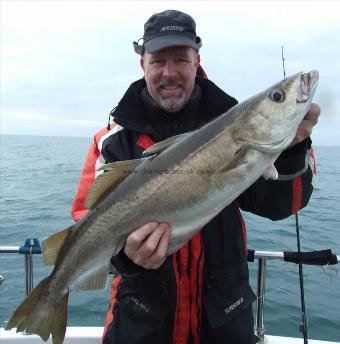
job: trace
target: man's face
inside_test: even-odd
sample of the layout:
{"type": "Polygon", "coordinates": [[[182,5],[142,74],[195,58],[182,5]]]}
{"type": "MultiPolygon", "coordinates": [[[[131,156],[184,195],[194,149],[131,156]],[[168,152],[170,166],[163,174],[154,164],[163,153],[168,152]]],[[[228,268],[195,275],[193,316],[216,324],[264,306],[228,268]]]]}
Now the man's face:
{"type": "Polygon", "coordinates": [[[194,86],[196,73],[200,60],[199,56],[195,50],[189,47],[170,47],[154,53],[145,53],[141,61],[141,65],[144,71],[144,75],[148,90],[151,96],[161,108],[168,112],[175,112],[180,110],[186,104],[189,99],[194,86]]]}

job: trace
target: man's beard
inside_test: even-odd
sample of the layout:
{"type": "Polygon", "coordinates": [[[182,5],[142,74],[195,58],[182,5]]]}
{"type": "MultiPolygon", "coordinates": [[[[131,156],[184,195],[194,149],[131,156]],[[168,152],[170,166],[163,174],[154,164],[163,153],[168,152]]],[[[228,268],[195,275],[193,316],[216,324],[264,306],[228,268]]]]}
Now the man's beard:
{"type": "Polygon", "coordinates": [[[161,80],[161,81],[158,86],[160,89],[164,87],[168,87],[177,86],[182,88],[182,91],[179,96],[167,98],[160,95],[159,100],[159,104],[162,109],[168,112],[176,112],[182,109],[187,102],[186,96],[184,91],[182,87],[183,87],[183,83],[182,81],[175,78],[171,79],[165,80],[161,80]]]}
{"type": "Polygon", "coordinates": [[[160,97],[159,101],[162,109],[168,112],[176,112],[180,110],[184,107],[187,102],[187,100],[183,91],[178,97],[172,98],[166,98],[160,97]]]}

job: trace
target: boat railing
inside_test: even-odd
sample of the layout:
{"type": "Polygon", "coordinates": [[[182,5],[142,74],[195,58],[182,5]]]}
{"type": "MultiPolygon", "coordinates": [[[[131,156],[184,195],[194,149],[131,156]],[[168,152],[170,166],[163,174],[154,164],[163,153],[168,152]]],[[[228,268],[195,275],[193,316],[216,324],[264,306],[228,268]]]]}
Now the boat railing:
{"type": "MultiPolygon", "coordinates": [[[[26,238],[24,245],[20,246],[0,246],[0,253],[24,254],[25,270],[26,296],[32,291],[33,287],[33,254],[41,254],[42,252],[39,240],[36,238],[26,238]]],[[[0,287],[4,279],[2,275],[0,270],[0,287]]]]}
{"type": "Polygon", "coordinates": [[[340,256],[332,253],[330,249],[326,250],[303,252],[302,253],[286,251],[282,252],[264,251],[248,250],[248,261],[253,263],[256,258],[258,260],[257,279],[257,294],[256,309],[255,332],[258,339],[257,344],[261,344],[265,343],[264,311],[265,293],[266,269],[266,260],[283,260],[286,262],[299,263],[300,259],[303,264],[322,266],[327,265],[334,265],[340,263],[340,256]]]}
{"type": "MultiPolygon", "coordinates": [[[[266,270],[266,264],[267,260],[283,260],[287,262],[297,263],[301,260],[302,264],[315,265],[332,265],[340,263],[340,256],[334,254],[329,250],[301,252],[300,256],[297,252],[289,252],[287,251],[281,252],[248,250],[248,261],[251,262],[258,260],[257,280],[257,296],[256,311],[255,332],[258,338],[258,343],[261,344],[265,343],[264,310],[265,292],[266,270]]],[[[23,246],[0,246],[0,254],[5,253],[18,253],[24,255],[25,271],[26,295],[27,295],[33,290],[33,255],[42,253],[40,243],[37,238],[27,238],[23,246]]],[[[0,288],[4,279],[1,275],[1,270],[0,273],[0,288]]]]}

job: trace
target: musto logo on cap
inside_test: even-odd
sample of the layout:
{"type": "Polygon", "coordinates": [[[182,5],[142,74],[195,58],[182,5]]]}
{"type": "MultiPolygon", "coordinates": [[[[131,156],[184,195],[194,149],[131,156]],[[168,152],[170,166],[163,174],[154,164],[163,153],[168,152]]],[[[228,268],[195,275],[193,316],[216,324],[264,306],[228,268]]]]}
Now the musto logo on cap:
{"type": "Polygon", "coordinates": [[[160,32],[169,31],[182,31],[184,30],[182,26],[179,26],[173,25],[171,26],[163,26],[160,31],[160,32]]]}

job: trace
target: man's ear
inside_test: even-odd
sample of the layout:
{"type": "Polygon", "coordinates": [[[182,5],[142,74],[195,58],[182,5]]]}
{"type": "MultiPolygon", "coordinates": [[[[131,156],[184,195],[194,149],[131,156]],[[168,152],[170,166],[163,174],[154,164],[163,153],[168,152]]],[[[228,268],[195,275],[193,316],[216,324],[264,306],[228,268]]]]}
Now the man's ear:
{"type": "Polygon", "coordinates": [[[144,71],[145,71],[144,64],[144,60],[142,57],[140,60],[140,65],[143,70],[144,71]]]}
{"type": "Polygon", "coordinates": [[[197,54],[195,60],[195,66],[197,69],[200,64],[200,56],[201,55],[197,54]]]}

